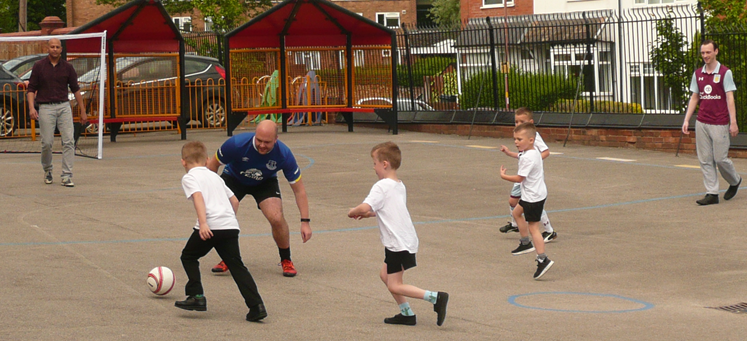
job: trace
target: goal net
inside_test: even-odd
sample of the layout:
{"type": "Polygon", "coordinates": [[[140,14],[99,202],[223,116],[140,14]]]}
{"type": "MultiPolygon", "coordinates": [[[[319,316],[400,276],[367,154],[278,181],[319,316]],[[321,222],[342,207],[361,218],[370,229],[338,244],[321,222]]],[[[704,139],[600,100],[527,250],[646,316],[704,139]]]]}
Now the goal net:
{"type": "MultiPolygon", "coordinates": [[[[41,153],[41,138],[39,124],[29,117],[29,105],[26,91],[34,63],[48,56],[47,42],[53,38],[59,39],[63,47],[63,56],[74,68],[79,78],[80,93],[85,111],[88,117],[88,122],[81,122],[80,115],[82,109],[72,92],[68,88],[68,99],[73,112],[75,147],[76,155],[101,159],[103,146],[103,129],[95,129],[103,125],[104,102],[106,67],[105,55],[106,44],[106,32],[96,33],[44,36],[4,37],[0,35],[0,59],[4,60],[0,70],[0,153],[41,153]],[[80,81],[85,74],[87,81],[80,81]]],[[[60,136],[56,128],[53,153],[61,153],[62,149],[60,136]]]]}

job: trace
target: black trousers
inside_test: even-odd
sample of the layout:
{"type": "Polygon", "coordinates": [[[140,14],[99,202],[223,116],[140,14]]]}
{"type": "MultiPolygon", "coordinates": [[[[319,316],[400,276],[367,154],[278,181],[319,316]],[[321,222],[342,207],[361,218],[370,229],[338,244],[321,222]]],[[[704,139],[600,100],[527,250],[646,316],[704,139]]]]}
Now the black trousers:
{"type": "Polygon", "coordinates": [[[213,237],[207,240],[201,240],[198,230],[194,230],[182,252],[181,261],[188,277],[188,281],[185,287],[185,294],[189,296],[201,294],[204,294],[199,266],[199,259],[207,254],[211,249],[215,248],[217,252],[227,266],[246,303],[247,307],[251,308],[263,302],[258,291],[255,281],[243,263],[241,258],[238,238],[239,234],[239,230],[231,229],[233,230],[212,230],[213,237]]]}

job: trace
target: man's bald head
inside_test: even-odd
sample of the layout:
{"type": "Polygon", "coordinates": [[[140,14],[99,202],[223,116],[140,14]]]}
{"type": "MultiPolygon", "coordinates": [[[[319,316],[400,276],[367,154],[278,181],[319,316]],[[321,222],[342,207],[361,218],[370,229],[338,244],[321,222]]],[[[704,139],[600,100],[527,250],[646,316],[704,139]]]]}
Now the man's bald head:
{"type": "Polygon", "coordinates": [[[264,155],[270,152],[274,147],[277,138],[278,132],[277,124],[271,120],[262,120],[257,126],[255,136],[255,146],[259,153],[264,155]]]}
{"type": "Polygon", "coordinates": [[[61,41],[57,38],[52,38],[48,40],[48,50],[50,61],[51,59],[54,64],[60,58],[62,51],[61,41]]]}

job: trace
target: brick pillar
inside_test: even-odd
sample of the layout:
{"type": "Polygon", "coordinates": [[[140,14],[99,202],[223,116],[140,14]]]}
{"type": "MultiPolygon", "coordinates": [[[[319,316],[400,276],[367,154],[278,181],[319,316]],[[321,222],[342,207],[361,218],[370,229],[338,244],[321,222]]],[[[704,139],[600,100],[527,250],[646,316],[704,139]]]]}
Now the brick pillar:
{"type": "Polygon", "coordinates": [[[48,16],[43,19],[39,24],[41,28],[40,33],[41,36],[47,35],[51,35],[53,30],[60,28],[64,28],[65,24],[59,17],[55,16],[48,16]]]}

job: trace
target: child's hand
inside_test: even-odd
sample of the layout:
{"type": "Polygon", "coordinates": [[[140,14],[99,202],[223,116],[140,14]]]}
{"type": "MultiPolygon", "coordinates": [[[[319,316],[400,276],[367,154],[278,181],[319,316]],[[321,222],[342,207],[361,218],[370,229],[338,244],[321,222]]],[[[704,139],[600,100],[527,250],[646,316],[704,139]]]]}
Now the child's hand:
{"type": "Polygon", "coordinates": [[[502,165],[501,164],[500,171],[501,176],[505,176],[507,171],[506,167],[502,165]]]}
{"type": "Polygon", "coordinates": [[[500,151],[505,153],[507,154],[510,150],[505,145],[501,145],[500,150],[500,151]]]}
{"type": "Polygon", "coordinates": [[[207,224],[202,224],[201,226],[200,224],[199,234],[202,240],[206,240],[211,238],[214,235],[207,224]]]}
{"type": "Polygon", "coordinates": [[[361,220],[359,219],[364,218],[362,216],[355,213],[355,208],[351,208],[348,213],[348,217],[352,218],[356,220],[361,220]]]}

